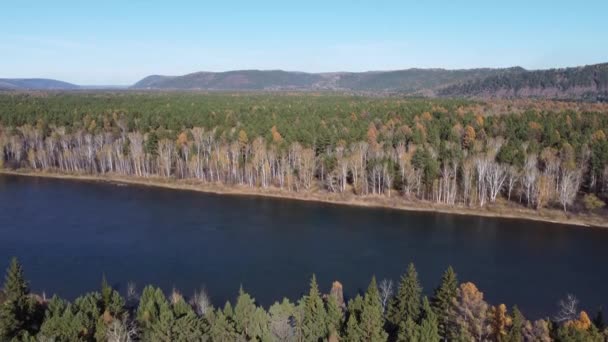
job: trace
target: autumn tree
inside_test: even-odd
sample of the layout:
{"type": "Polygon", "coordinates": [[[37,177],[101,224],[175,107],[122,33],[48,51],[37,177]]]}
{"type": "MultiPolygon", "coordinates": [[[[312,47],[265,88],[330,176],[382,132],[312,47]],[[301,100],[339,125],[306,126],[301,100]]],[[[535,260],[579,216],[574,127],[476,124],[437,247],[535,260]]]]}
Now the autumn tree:
{"type": "Polygon", "coordinates": [[[505,340],[508,330],[512,323],[512,318],[508,316],[506,307],[503,303],[499,305],[490,307],[488,315],[489,324],[490,328],[490,336],[492,340],[501,342],[505,340]]]}
{"type": "Polygon", "coordinates": [[[459,336],[465,336],[477,340],[483,340],[486,336],[488,305],[483,298],[483,293],[479,291],[473,283],[468,282],[460,285],[457,291],[449,314],[451,323],[457,327],[459,336]]]}
{"type": "Polygon", "coordinates": [[[463,149],[471,149],[473,146],[476,139],[476,135],[475,128],[470,125],[465,126],[464,134],[462,140],[462,145],[463,149]]]}

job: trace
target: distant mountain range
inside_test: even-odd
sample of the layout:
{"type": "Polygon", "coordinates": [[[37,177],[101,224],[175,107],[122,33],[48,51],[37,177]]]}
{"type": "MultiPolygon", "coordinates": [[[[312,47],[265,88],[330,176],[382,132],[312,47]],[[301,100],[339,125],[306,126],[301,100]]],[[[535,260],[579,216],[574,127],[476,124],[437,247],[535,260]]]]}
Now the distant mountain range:
{"type": "Polygon", "coordinates": [[[37,78],[21,79],[0,79],[0,90],[72,90],[81,88],[77,85],[61,81],[50,79],[37,78]]]}
{"type": "MultiPolygon", "coordinates": [[[[216,91],[339,91],[381,94],[396,94],[414,96],[446,97],[499,98],[543,98],[600,101],[608,101],[608,63],[568,68],[529,71],[519,67],[496,69],[489,68],[454,70],[438,69],[410,69],[390,71],[316,73],[295,72],[278,70],[244,70],[221,72],[198,72],[180,76],[170,76],[154,75],[146,77],[133,85],[130,89],[139,90],[193,90],[216,91]]],[[[45,79],[0,79],[0,89],[19,90],[25,89],[46,90],[52,89],[61,90],[114,88],[120,87],[104,87],[80,86],[60,81],[45,79]]]]}
{"type": "Polygon", "coordinates": [[[294,90],[321,90],[371,92],[396,92],[408,94],[413,94],[463,82],[488,78],[486,77],[525,71],[520,68],[510,68],[508,69],[480,69],[458,70],[432,69],[411,69],[391,71],[316,73],[293,72],[278,70],[261,71],[257,70],[245,70],[221,72],[200,72],[179,76],[163,76],[157,75],[149,76],[136,83],[132,88],[141,89],[188,89],[211,90],[255,90],[259,91],[294,90]]]}
{"type": "Polygon", "coordinates": [[[287,90],[304,91],[321,91],[325,90],[382,93],[394,93],[408,95],[449,97],[502,98],[543,98],[589,100],[608,100],[608,63],[578,67],[529,71],[519,67],[500,69],[474,69],[456,70],[434,69],[411,69],[392,71],[317,73],[289,72],[278,70],[263,71],[257,70],[248,70],[221,72],[200,72],[179,76],[148,76],[135,84],[132,89],[156,89],[226,91],[283,91],[287,90]]]}

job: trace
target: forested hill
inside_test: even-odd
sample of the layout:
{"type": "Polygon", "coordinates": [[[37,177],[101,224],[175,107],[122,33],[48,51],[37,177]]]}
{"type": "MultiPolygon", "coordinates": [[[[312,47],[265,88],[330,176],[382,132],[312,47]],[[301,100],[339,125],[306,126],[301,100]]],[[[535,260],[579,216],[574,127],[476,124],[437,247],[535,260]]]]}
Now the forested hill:
{"type": "Polygon", "coordinates": [[[529,71],[519,67],[500,69],[487,68],[460,70],[432,69],[412,69],[389,71],[318,73],[293,72],[277,70],[247,70],[220,72],[200,72],[179,76],[165,76],[157,75],[149,76],[136,83],[132,88],[139,89],[177,89],[242,91],[251,90],[261,91],[266,90],[325,90],[344,91],[449,97],[506,98],[540,98],[603,101],[608,100],[608,63],[587,66],[557,69],[529,71]]]}
{"type": "Polygon", "coordinates": [[[77,85],[61,81],[51,79],[35,78],[28,79],[0,79],[0,90],[71,90],[78,89],[81,88],[77,85]]]}
{"type": "Polygon", "coordinates": [[[395,92],[420,95],[432,95],[434,90],[445,86],[488,77],[521,72],[522,68],[511,68],[507,69],[480,69],[458,70],[432,69],[411,69],[392,71],[374,71],[357,73],[351,72],[319,73],[309,73],[274,70],[247,70],[220,72],[200,72],[179,76],[161,76],[157,75],[149,76],[136,83],[132,88],[141,89],[191,89],[214,90],[328,90],[374,92],[395,92]]]}
{"type": "MultiPolygon", "coordinates": [[[[434,97],[497,98],[535,98],[598,101],[608,101],[608,63],[569,68],[528,71],[520,67],[497,69],[486,68],[454,70],[438,69],[410,69],[390,71],[310,73],[275,70],[241,70],[222,72],[200,72],[179,76],[151,75],[134,84],[130,89],[233,91],[335,91],[380,94],[392,94],[434,97]]],[[[92,89],[61,81],[43,78],[38,79],[0,79],[0,90],[63,90],[92,89]]]]}
{"type": "Polygon", "coordinates": [[[562,99],[593,100],[608,101],[608,63],[587,66],[570,68],[504,73],[445,87],[437,93],[441,96],[497,98],[519,98],[528,97],[562,99]]]}

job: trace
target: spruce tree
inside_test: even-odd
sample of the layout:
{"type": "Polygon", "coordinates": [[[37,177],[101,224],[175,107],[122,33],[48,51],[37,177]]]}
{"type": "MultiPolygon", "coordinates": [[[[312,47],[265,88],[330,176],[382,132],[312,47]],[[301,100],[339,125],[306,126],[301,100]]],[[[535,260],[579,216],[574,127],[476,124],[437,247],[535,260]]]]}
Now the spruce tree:
{"type": "Polygon", "coordinates": [[[104,306],[108,306],[110,302],[113,289],[111,287],[108,283],[105,274],[102,275],[101,292],[102,298],[104,306]]]}
{"type": "Polygon", "coordinates": [[[344,340],[348,342],[358,342],[362,340],[361,335],[361,327],[360,329],[359,323],[355,314],[350,314],[346,325],[345,336],[344,340]]]}
{"type": "Polygon", "coordinates": [[[523,340],[522,331],[525,323],[525,319],[519,310],[516,305],[513,309],[513,315],[511,327],[506,339],[507,342],[522,342],[523,340]]]}
{"type": "Polygon", "coordinates": [[[103,306],[101,295],[97,292],[91,292],[75,299],[74,303],[74,307],[77,320],[82,327],[83,333],[87,339],[92,339],[95,335],[97,328],[99,319],[102,314],[102,304],[103,306]]]}
{"type": "Polygon", "coordinates": [[[402,276],[400,282],[397,294],[391,301],[389,307],[387,316],[389,321],[394,329],[399,327],[400,323],[406,321],[409,317],[415,322],[419,319],[421,306],[421,298],[422,288],[418,279],[418,275],[413,263],[410,263],[406,274],[402,276]]]}
{"type": "Polygon", "coordinates": [[[420,326],[414,322],[414,321],[410,316],[404,321],[400,322],[397,337],[397,342],[424,342],[421,339],[420,326]]]}
{"type": "Polygon", "coordinates": [[[438,327],[438,322],[437,317],[432,309],[427,297],[424,297],[423,301],[422,310],[422,316],[420,326],[420,337],[421,341],[430,342],[439,342],[441,338],[439,334],[438,327]]]}
{"type": "Polygon", "coordinates": [[[324,338],[328,335],[326,321],[326,317],[327,315],[325,310],[323,301],[321,297],[315,275],[313,274],[311,281],[309,294],[305,299],[303,323],[303,334],[306,341],[317,341],[324,338]]]}
{"type": "Polygon", "coordinates": [[[228,301],[227,301],[224,306],[223,311],[224,316],[229,320],[234,320],[234,311],[230,302],[228,301]]]}
{"type": "Polygon", "coordinates": [[[206,327],[205,326],[202,319],[197,316],[192,306],[187,303],[180,295],[175,302],[174,298],[171,308],[175,319],[171,327],[171,336],[174,341],[200,341],[203,337],[203,333],[206,327]]]}
{"type": "Polygon", "coordinates": [[[231,321],[227,318],[222,310],[218,309],[217,314],[215,319],[212,323],[209,333],[212,341],[232,341],[236,340],[236,334],[234,326],[231,321]]]}
{"type": "Polygon", "coordinates": [[[142,336],[144,340],[157,341],[171,341],[172,337],[172,329],[175,323],[175,316],[162,290],[147,285],[142,294],[137,312],[137,320],[142,330],[142,336]]]}
{"type": "Polygon", "coordinates": [[[253,321],[256,309],[255,303],[253,298],[243,290],[242,285],[239,290],[239,294],[234,310],[234,316],[235,326],[238,333],[251,339],[250,331],[253,321]]]}
{"type": "Polygon", "coordinates": [[[332,332],[337,334],[340,330],[342,322],[343,316],[342,308],[339,305],[337,300],[335,296],[329,295],[327,301],[326,305],[327,317],[327,330],[330,334],[332,332]]]}
{"type": "Polygon", "coordinates": [[[384,321],[381,301],[377,285],[375,276],[374,276],[368,288],[364,298],[364,304],[360,319],[361,337],[364,341],[385,341],[388,336],[384,329],[384,321]]]}
{"type": "Polygon", "coordinates": [[[363,311],[364,303],[364,299],[358,293],[357,296],[348,302],[347,314],[348,314],[346,322],[345,333],[345,341],[361,341],[361,330],[360,323],[361,312],[363,311]]]}
{"type": "Polygon", "coordinates": [[[48,303],[45,313],[43,323],[37,336],[42,341],[46,340],[55,341],[76,341],[81,337],[82,327],[74,315],[71,304],[54,295],[48,303]]]}
{"type": "Polygon", "coordinates": [[[102,277],[101,290],[102,308],[102,312],[106,312],[112,316],[116,318],[124,312],[125,301],[120,294],[109,285],[104,274],[102,277]]]}
{"type": "Polygon", "coordinates": [[[7,271],[3,289],[5,300],[0,306],[0,341],[10,340],[17,336],[26,332],[30,327],[34,306],[29,297],[29,287],[24,277],[22,266],[16,258],[12,258],[11,262],[7,271]]]}
{"type": "Polygon", "coordinates": [[[454,337],[449,333],[449,313],[453,300],[456,296],[458,285],[457,275],[456,274],[450,265],[443,275],[439,287],[435,289],[432,301],[432,308],[437,316],[439,333],[444,338],[454,337]]]}
{"type": "Polygon", "coordinates": [[[251,340],[256,341],[269,341],[271,337],[270,328],[270,317],[268,313],[261,307],[256,307],[250,327],[248,333],[250,337],[251,335],[251,340]]]}

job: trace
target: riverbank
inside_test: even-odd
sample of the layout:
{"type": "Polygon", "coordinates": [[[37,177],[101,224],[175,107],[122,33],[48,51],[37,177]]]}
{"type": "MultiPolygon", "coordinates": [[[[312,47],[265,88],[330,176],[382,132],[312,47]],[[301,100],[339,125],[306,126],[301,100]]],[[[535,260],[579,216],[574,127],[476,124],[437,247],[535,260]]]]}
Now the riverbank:
{"type": "Polygon", "coordinates": [[[522,219],[580,226],[585,227],[597,227],[608,228],[608,219],[598,215],[586,214],[567,214],[560,210],[550,209],[534,210],[513,205],[497,204],[489,205],[484,208],[472,208],[461,206],[449,206],[423,201],[408,201],[400,197],[374,196],[359,196],[352,194],[338,194],[321,191],[307,192],[294,192],[273,188],[253,188],[242,186],[232,186],[204,183],[190,179],[181,180],[156,177],[147,178],[123,176],[107,174],[103,175],[69,174],[53,172],[25,170],[0,170],[0,174],[85,181],[104,182],[156,187],[178,190],[184,190],[225,195],[258,196],[286,199],[365,207],[386,208],[408,211],[431,212],[450,214],[501,218],[522,219]]]}

